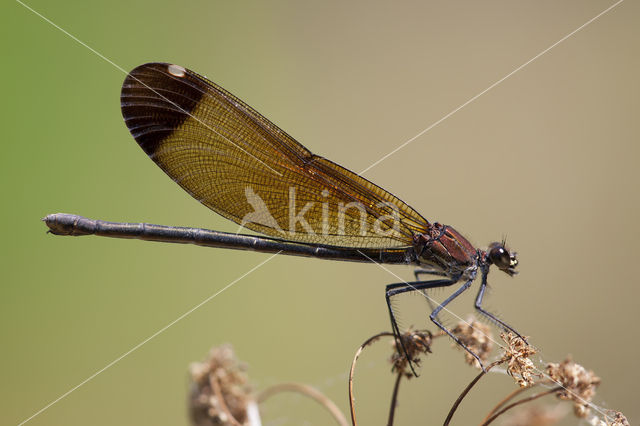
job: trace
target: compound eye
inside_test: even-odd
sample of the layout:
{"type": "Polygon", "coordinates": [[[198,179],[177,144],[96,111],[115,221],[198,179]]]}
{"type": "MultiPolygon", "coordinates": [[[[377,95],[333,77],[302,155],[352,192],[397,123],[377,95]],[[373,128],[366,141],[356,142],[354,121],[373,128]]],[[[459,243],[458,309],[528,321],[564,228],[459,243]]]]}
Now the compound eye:
{"type": "Polygon", "coordinates": [[[508,269],[511,265],[511,257],[508,251],[502,246],[495,246],[490,250],[489,254],[489,258],[493,264],[494,264],[500,269],[508,269]]]}

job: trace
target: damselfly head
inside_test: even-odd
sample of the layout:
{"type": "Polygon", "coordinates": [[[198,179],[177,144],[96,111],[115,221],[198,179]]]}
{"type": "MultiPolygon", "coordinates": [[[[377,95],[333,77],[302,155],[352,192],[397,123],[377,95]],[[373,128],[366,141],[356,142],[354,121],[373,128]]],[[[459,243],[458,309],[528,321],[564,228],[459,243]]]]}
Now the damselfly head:
{"type": "Polygon", "coordinates": [[[518,261],[516,257],[516,252],[512,252],[505,247],[504,243],[494,242],[489,245],[487,252],[487,257],[488,263],[496,265],[498,268],[511,276],[517,274],[515,268],[518,264],[518,261]]]}

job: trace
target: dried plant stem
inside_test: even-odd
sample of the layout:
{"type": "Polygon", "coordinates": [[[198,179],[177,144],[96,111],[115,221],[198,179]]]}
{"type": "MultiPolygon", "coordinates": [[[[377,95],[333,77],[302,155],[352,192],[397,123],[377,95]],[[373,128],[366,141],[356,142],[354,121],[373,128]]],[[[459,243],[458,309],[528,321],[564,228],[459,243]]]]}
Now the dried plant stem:
{"type": "Polygon", "coordinates": [[[487,421],[492,415],[509,401],[521,393],[531,388],[536,385],[531,386],[523,387],[516,389],[500,401],[496,405],[486,416],[482,421],[483,423],[487,421]]]}
{"type": "Polygon", "coordinates": [[[482,377],[492,368],[497,365],[502,363],[504,360],[499,360],[490,364],[485,370],[480,372],[467,386],[462,392],[454,403],[449,412],[442,426],[448,426],[455,412],[462,401],[469,392],[482,377]]]}
{"type": "Polygon", "coordinates": [[[401,370],[397,375],[393,390],[387,426],[392,426],[394,421],[395,410],[397,403],[397,397],[401,380],[404,375],[401,370]]]}
{"type": "Polygon", "coordinates": [[[219,403],[222,410],[228,417],[230,422],[233,426],[242,426],[242,424],[237,421],[230,411],[225,401],[220,384],[216,375],[211,373],[209,381],[216,398],[219,403]]]}
{"type": "Polygon", "coordinates": [[[522,404],[529,402],[542,397],[548,395],[555,393],[562,389],[562,387],[555,387],[548,390],[531,396],[520,400],[510,404],[498,411],[481,424],[481,426],[486,426],[493,422],[496,418],[510,409],[522,404]]]}
{"type": "Polygon", "coordinates": [[[333,401],[328,398],[318,390],[308,385],[296,383],[282,383],[269,387],[258,394],[257,400],[260,404],[275,394],[283,392],[296,392],[311,398],[326,408],[340,426],[348,426],[347,420],[343,414],[333,401]]]}
{"type": "Polygon", "coordinates": [[[349,377],[349,391],[350,411],[352,423],[353,426],[357,426],[357,423],[355,413],[355,401],[353,391],[353,380],[355,371],[355,367],[358,359],[364,348],[373,342],[381,337],[388,336],[394,336],[393,333],[387,332],[382,332],[373,336],[368,339],[360,346],[355,355],[351,367],[349,377]]]}

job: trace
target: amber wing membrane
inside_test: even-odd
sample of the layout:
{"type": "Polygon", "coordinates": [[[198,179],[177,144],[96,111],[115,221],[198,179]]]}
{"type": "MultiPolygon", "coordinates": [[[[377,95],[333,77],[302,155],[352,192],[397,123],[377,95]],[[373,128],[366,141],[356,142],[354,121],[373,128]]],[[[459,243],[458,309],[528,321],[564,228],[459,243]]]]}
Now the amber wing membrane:
{"type": "Polygon", "coordinates": [[[163,63],[149,63],[136,68],[126,77],[121,94],[121,106],[125,123],[140,146],[161,169],[197,200],[219,214],[247,228],[264,234],[298,242],[336,246],[371,248],[394,248],[412,246],[412,236],[425,231],[430,224],[409,206],[388,192],[354,173],[322,157],[313,154],[287,134],[235,96],[203,77],[180,66],[163,63]]]}

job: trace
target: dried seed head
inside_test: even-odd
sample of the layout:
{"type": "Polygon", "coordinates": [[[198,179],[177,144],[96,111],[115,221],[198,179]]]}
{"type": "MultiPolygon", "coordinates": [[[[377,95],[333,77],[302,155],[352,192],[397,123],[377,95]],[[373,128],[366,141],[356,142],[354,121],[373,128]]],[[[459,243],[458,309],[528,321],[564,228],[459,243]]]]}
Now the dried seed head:
{"type": "Polygon", "coordinates": [[[522,407],[522,408],[516,412],[502,423],[503,426],[549,426],[557,424],[567,413],[567,411],[563,405],[557,405],[554,407],[544,407],[532,405],[522,407]]]}
{"type": "Polygon", "coordinates": [[[586,417],[589,412],[589,404],[595,393],[595,388],[600,384],[600,379],[592,371],[588,371],[580,365],[575,363],[569,358],[561,363],[549,363],[546,368],[546,373],[556,382],[560,384],[563,388],[556,393],[557,397],[564,400],[570,400],[574,402],[574,411],[575,415],[582,418],[586,417]]]}
{"type": "MultiPolygon", "coordinates": [[[[479,357],[483,362],[487,360],[492,348],[492,338],[490,328],[486,325],[479,322],[471,316],[465,321],[461,321],[451,331],[462,343],[479,357]]],[[[465,359],[468,364],[480,368],[479,362],[469,352],[465,351],[465,359]]],[[[460,345],[454,344],[455,347],[462,349],[460,345]]]]}
{"type": "Polygon", "coordinates": [[[630,424],[624,415],[620,412],[615,412],[613,415],[613,422],[609,422],[608,418],[607,421],[606,425],[609,426],[630,426],[630,424]]]}
{"type": "Polygon", "coordinates": [[[507,346],[501,360],[507,363],[507,373],[514,378],[520,387],[526,387],[532,385],[536,378],[540,378],[540,374],[534,373],[535,367],[533,361],[529,358],[536,353],[535,349],[527,344],[522,338],[511,333],[501,333],[500,336],[507,346]]]}
{"type": "Polygon", "coordinates": [[[197,426],[217,426],[233,424],[229,414],[242,425],[247,421],[246,409],[249,402],[253,400],[245,371],[246,367],[236,359],[231,345],[223,345],[211,349],[208,360],[192,363],[190,367],[191,385],[189,408],[192,423],[197,426]]]}
{"type": "MultiPolygon", "coordinates": [[[[408,355],[412,363],[419,365],[421,361],[419,355],[431,352],[430,348],[432,340],[432,334],[428,331],[415,331],[410,328],[404,333],[400,337],[408,355]]],[[[392,371],[397,372],[401,372],[408,378],[414,377],[409,366],[409,364],[402,347],[398,343],[395,338],[392,342],[394,351],[389,361],[393,364],[392,371]]]]}

